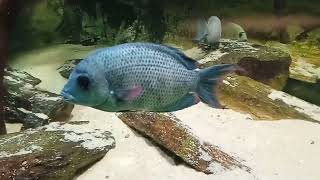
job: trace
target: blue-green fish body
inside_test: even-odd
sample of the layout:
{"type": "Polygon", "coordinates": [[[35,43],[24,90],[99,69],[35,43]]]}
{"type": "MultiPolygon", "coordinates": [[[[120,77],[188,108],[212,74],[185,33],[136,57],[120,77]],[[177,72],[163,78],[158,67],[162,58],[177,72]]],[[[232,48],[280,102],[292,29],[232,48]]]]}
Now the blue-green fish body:
{"type": "Polygon", "coordinates": [[[80,104],[92,107],[98,109],[111,112],[124,111],[146,111],[163,112],[179,110],[193,105],[200,101],[199,99],[213,107],[219,107],[219,103],[213,93],[214,88],[221,76],[236,69],[234,65],[220,65],[202,70],[197,70],[193,60],[189,58],[176,49],[166,46],[149,43],[128,43],[107,48],[99,49],[88,56],[76,66],[69,78],[68,82],[63,89],[62,94],[66,100],[76,104],[80,104]]]}

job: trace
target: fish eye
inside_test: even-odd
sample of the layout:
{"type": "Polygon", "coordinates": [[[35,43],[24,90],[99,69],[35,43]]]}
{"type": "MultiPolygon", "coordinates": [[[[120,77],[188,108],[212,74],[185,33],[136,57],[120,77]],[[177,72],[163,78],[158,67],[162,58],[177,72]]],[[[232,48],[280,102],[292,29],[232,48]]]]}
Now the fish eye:
{"type": "Polygon", "coordinates": [[[89,88],[90,81],[88,77],[86,76],[82,76],[84,75],[80,76],[77,78],[77,82],[80,88],[86,90],[90,89],[89,88]]]}

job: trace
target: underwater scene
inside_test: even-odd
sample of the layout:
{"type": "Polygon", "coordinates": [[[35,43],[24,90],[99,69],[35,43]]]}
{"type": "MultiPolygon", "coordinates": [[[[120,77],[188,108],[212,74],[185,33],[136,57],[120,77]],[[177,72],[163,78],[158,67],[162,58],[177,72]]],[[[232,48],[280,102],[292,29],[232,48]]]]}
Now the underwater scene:
{"type": "Polygon", "coordinates": [[[0,0],[0,180],[197,180],[319,180],[320,123],[320,0],[312,0],[146,0],[0,0]]]}

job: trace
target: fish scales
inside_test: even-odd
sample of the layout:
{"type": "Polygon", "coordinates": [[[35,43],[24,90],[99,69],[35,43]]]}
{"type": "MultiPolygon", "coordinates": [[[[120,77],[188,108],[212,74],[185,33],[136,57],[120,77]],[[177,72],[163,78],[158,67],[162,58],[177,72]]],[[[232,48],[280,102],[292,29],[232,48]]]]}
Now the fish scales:
{"type": "MultiPolygon", "coordinates": [[[[100,59],[104,59],[106,68],[106,79],[112,79],[111,86],[117,89],[123,89],[123,88],[141,85],[144,87],[143,92],[141,97],[128,103],[122,104],[128,106],[133,106],[137,108],[154,108],[158,107],[160,108],[166,106],[174,100],[178,100],[183,96],[196,88],[197,80],[198,77],[196,72],[187,69],[180,63],[171,56],[155,49],[151,49],[143,46],[134,47],[130,46],[131,47],[125,47],[118,49],[110,49],[111,53],[105,52],[101,53],[100,59]],[[120,61],[113,61],[111,60],[119,57],[120,61]],[[106,59],[105,56],[112,56],[106,59]],[[143,52],[140,54],[135,52],[143,52]]],[[[124,107],[125,109],[130,107],[124,107]]]]}
{"type": "Polygon", "coordinates": [[[61,93],[65,100],[72,103],[88,106],[105,111],[113,112],[124,111],[143,111],[166,112],[179,110],[193,105],[201,101],[213,107],[217,108],[221,107],[215,96],[214,91],[222,76],[235,70],[235,66],[230,64],[218,65],[200,70],[196,70],[195,61],[191,59],[178,50],[174,48],[163,45],[148,43],[128,43],[107,48],[99,49],[90,54],[75,67],[61,93]]]}

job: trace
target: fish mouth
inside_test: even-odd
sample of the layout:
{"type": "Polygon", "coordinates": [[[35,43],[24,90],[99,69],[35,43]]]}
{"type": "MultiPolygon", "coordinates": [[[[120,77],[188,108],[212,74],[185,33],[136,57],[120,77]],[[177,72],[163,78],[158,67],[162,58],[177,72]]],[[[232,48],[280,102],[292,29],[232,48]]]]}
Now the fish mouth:
{"type": "Polygon", "coordinates": [[[70,94],[64,91],[62,91],[61,94],[62,98],[63,96],[64,101],[70,102],[74,102],[74,100],[75,98],[70,94]]]}

